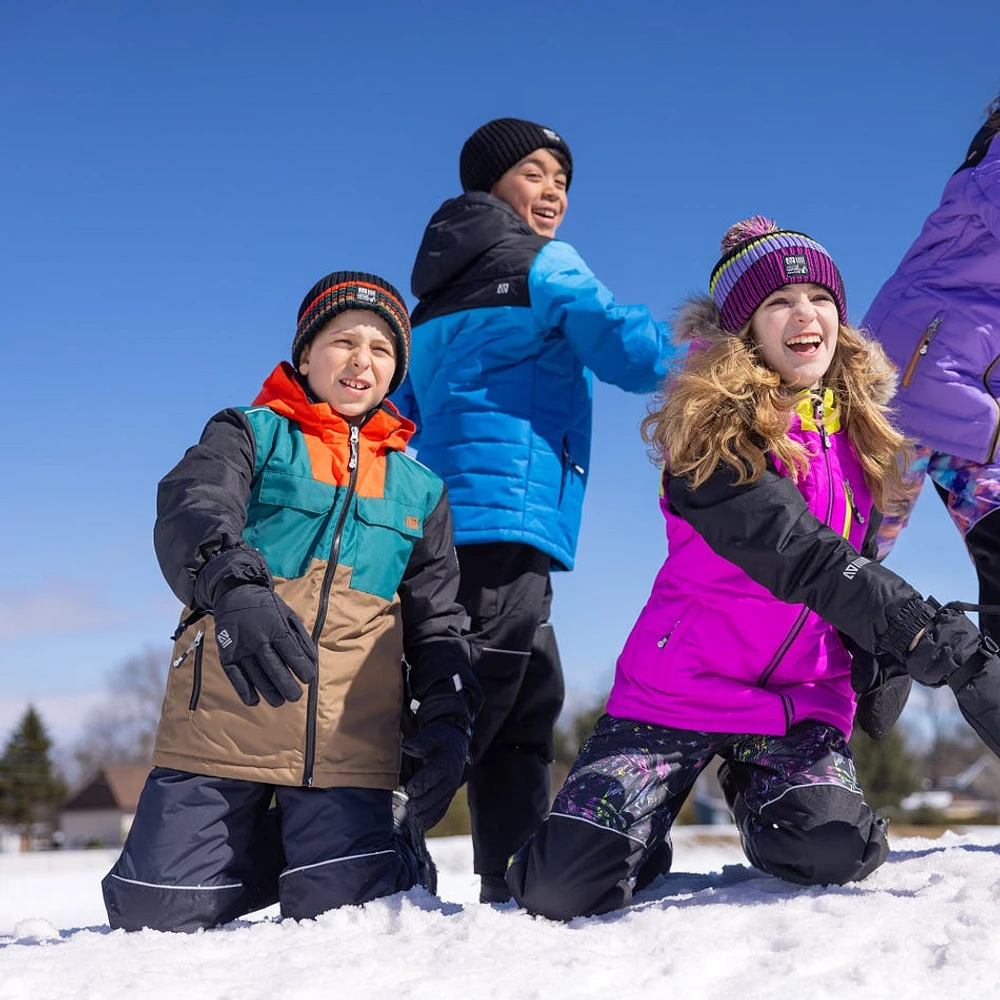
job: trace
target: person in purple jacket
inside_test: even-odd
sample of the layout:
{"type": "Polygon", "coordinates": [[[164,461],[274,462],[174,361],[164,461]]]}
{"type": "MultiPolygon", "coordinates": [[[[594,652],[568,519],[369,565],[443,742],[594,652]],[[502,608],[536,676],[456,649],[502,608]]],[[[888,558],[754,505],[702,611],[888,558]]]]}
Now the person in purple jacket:
{"type": "MultiPolygon", "coordinates": [[[[965,161],[946,183],[940,204],[927,218],[920,233],[893,274],[878,293],[861,323],[883,346],[902,374],[895,406],[895,423],[918,443],[908,477],[909,503],[898,515],[885,518],[878,539],[880,559],[888,555],[928,475],[962,535],[977,572],[982,605],[1000,605],[1000,469],[997,452],[1000,431],[1000,189],[1000,95],[969,147],[965,161]]],[[[1000,641],[1000,613],[980,613],[982,629],[1000,641]]]]}
{"type": "Polygon", "coordinates": [[[554,920],[605,912],[627,904],[635,891],[670,869],[670,828],[698,776],[716,754],[722,759],[718,776],[750,863],[769,874],[801,884],[840,884],[865,878],[888,857],[887,829],[865,801],[848,744],[857,708],[859,723],[878,734],[892,724],[900,706],[893,678],[905,675],[930,686],[951,684],[968,721],[1000,753],[1000,661],[995,643],[982,636],[958,605],[940,607],[872,558],[881,509],[892,509],[903,491],[903,439],[886,415],[896,376],[882,349],[848,324],[843,282],[833,260],[818,242],[756,215],[727,231],[710,282],[710,296],[684,306],[673,331],[692,343],[685,364],[664,386],[643,428],[645,438],[664,461],[661,501],[669,553],[617,662],[615,680],[604,714],[583,746],[544,823],[513,857],[505,878],[518,905],[554,920]]]}

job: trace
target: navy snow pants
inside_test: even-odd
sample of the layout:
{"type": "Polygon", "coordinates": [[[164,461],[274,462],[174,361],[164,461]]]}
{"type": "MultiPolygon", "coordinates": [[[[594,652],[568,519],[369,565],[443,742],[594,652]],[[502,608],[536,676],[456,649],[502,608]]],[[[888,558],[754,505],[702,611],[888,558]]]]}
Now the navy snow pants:
{"type": "Polygon", "coordinates": [[[120,856],[101,884],[111,928],[189,931],[216,926],[279,901],[283,917],[305,919],[344,904],[358,904],[411,887],[417,882],[418,862],[405,839],[394,835],[390,791],[373,789],[286,787],[198,775],[165,768],[154,768],[143,787],[132,826],[120,856]],[[278,808],[269,808],[274,797],[278,808]]]}
{"type": "Polygon", "coordinates": [[[604,913],[627,905],[635,893],[671,867],[670,829],[697,776],[716,754],[724,758],[718,776],[750,862],[764,872],[804,885],[840,884],[863,879],[883,863],[889,853],[884,826],[865,801],[843,733],[815,720],[798,723],[785,736],[710,734],[643,724],[603,715],[582,748],[548,816],[536,834],[515,855],[505,877],[517,903],[531,912],[564,921],[580,915],[604,913]]]}

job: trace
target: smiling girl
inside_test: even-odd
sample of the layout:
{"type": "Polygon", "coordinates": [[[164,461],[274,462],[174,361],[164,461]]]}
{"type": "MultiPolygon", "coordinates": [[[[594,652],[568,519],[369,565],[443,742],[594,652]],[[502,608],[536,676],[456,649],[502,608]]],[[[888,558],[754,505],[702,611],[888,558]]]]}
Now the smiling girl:
{"type": "MultiPolygon", "coordinates": [[[[957,691],[972,677],[989,676],[991,696],[1000,666],[963,613],[925,600],[906,582],[871,559],[880,510],[893,508],[902,492],[903,440],[884,415],[896,379],[883,351],[847,324],[843,281],[828,252],[814,240],[756,215],[727,231],[710,282],[711,297],[692,300],[681,311],[673,334],[692,343],[685,364],[665,385],[642,430],[664,465],[660,503],[666,522],[668,554],[621,654],[608,703],[539,831],[514,856],[506,878],[517,902],[533,912],[561,919],[613,910],[671,866],[670,829],[695,780],[715,755],[722,759],[718,776],[751,864],[768,873],[800,884],[840,884],[864,878],[882,864],[889,852],[884,825],[865,802],[848,745],[860,691],[859,722],[877,736],[894,722],[911,678],[933,685],[951,682],[957,691]]],[[[995,696],[986,717],[996,729],[995,696]]]]}

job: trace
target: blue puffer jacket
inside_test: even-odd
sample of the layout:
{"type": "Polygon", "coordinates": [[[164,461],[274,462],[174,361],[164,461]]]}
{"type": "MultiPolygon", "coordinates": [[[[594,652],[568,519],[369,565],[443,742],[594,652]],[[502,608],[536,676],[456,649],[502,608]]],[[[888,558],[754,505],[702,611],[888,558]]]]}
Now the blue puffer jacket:
{"type": "Polygon", "coordinates": [[[539,236],[504,202],[486,193],[472,192],[444,203],[428,224],[413,270],[412,291],[420,300],[413,313],[412,351],[408,377],[392,401],[421,428],[414,441],[420,460],[443,478],[448,488],[458,546],[503,541],[529,544],[552,556],[556,568],[573,568],[590,456],[593,376],[631,392],[650,393],[664,374],[674,352],[666,324],[655,322],[645,306],[620,306],[569,244],[539,236]]]}

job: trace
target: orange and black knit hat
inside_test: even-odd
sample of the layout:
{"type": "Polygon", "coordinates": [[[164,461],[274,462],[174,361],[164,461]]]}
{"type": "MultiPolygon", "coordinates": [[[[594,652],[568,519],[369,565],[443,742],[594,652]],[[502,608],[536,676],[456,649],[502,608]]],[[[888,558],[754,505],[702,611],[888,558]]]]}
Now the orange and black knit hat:
{"type": "Polygon", "coordinates": [[[304,298],[298,312],[298,321],[291,351],[292,364],[297,369],[302,350],[330,319],[342,312],[353,309],[368,310],[381,316],[388,323],[396,342],[396,368],[388,389],[389,395],[399,387],[407,371],[410,352],[411,327],[407,308],[398,290],[386,280],[374,274],[354,271],[335,271],[318,280],[304,298]]]}

